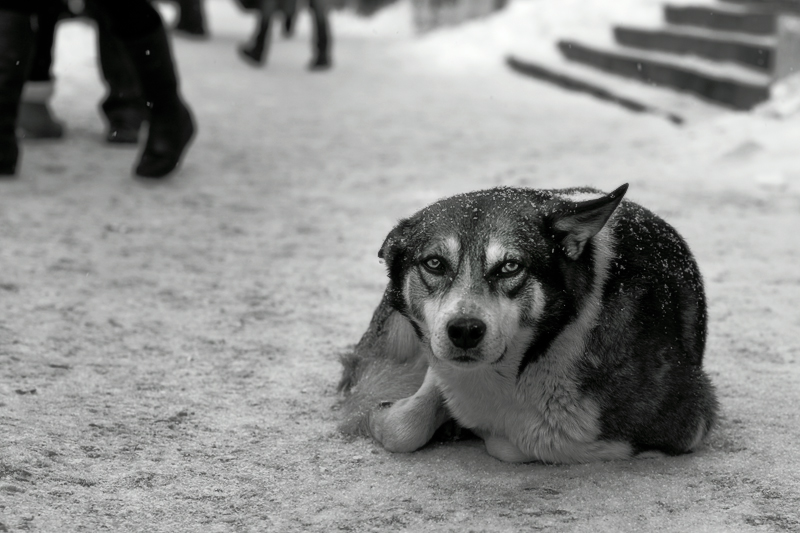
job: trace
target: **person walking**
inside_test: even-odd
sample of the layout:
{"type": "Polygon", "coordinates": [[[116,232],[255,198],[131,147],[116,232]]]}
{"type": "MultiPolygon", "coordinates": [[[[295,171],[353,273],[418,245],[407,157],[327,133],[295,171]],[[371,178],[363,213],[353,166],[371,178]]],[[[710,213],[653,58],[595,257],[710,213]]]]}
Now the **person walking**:
{"type": "MultiPolygon", "coordinates": [[[[268,54],[271,37],[271,24],[272,18],[276,12],[284,13],[284,35],[290,35],[293,29],[293,24],[297,9],[297,0],[237,0],[244,9],[256,11],[259,16],[259,22],[250,42],[239,47],[240,56],[248,63],[256,66],[264,64],[268,54]]],[[[309,7],[312,13],[314,25],[314,47],[312,59],[307,68],[312,71],[319,71],[326,70],[332,67],[331,53],[331,33],[328,12],[328,6],[326,0],[308,0],[309,7]]]]}
{"type": "Polygon", "coordinates": [[[13,175],[16,171],[19,155],[19,149],[16,137],[16,123],[19,111],[21,95],[28,73],[34,39],[30,13],[23,10],[6,9],[0,4],[0,175],[13,175]]]}
{"type": "MultiPolygon", "coordinates": [[[[134,171],[137,176],[149,178],[162,178],[172,173],[180,163],[195,133],[195,122],[191,111],[180,94],[178,77],[168,37],[161,17],[147,0],[99,0],[96,5],[108,15],[111,30],[122,43],[129,56],[140,83],[142,95],[147,103],[149,128],[143,151],[134,171]]],[[[61,0],[0,0],[0,173],[10,175],[16,172],[19,150],[15,135],[15,127],[19,110],[22,87],[27,77],[34,39],[30,20],[44,2],[56,2],[61,0]]]]}
{"type": "Polygon", "coordinates": [[[206,18],[203,4],[203,0],[176,0],[178,11],[177,21],[173,29],[183,35],[192,38],[208,38],[208,33],[206,26],[206,18]]]}
{"type": "Polygon", "coordinates": [[[60,2],[44,3],[35,15],[36,21],[35,40],[27,80],[23,88],[16,129],[19,136],[31,139],[60,139],[64,133],[64,125],[54,117],[50,110],[50,101],[54,93],[54,78],[52,72],[52,56],[56,26],[65,12],[65,6],[60,2]]]}

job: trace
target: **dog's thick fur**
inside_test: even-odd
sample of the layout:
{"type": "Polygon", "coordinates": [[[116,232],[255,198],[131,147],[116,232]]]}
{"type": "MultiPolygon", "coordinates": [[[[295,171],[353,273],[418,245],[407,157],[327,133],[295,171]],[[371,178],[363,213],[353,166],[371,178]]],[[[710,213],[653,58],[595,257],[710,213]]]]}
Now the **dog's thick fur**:
{"type": "Polygon", "coordinates": [[[353,353],[343,357],[344,370],[339,389],[345,392],[343,432],[370,435],[390,451],[411,452],[425,445],[440,425],[451,419],[483,438],[490,455],[506,461],[582,462],[626,458],[649,450],[678,455],[697,448],[713,425],[717,408],[714,389],[702,368],[706,331],[706,307],[701,276],[687,245],[671,226],[648,210],[623,199],[626,185],[607,195],[593,189],[540,190],[504,188],[469,193],[442,200],[399,222],[386,239],[379,253],[388,267],[389,284],[369,327],[353,353]]]}

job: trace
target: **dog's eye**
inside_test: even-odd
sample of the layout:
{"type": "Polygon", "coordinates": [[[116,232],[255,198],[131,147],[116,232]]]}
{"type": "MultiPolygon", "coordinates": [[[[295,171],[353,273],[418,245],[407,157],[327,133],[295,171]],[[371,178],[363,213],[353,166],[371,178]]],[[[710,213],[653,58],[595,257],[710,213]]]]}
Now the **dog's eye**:
{"type": "Polygon", "coordinates": [[[442,274],[444,271],[444,262],[440,258],[436,257],[432,257],[427,259],[422,262],[423,265],[429,272],[437,274],[442,274]]]}
{"type": "Polygon", "coordinates": [[[521,264],[515,261],[506,261],[501,267],[498,272],[500,276],[504,277],[511,276],[519,272],[521,268],[521,264]]]}

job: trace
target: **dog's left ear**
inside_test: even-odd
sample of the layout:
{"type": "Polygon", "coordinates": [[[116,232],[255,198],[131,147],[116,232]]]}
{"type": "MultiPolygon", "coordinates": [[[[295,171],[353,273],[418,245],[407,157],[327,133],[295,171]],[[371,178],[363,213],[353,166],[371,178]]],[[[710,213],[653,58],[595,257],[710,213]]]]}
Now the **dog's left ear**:
{"type": "Polygon", "coordinates": [[[406,233],[411,224],[410,219],[403,219],[395,226],[385,239],[378,253],[378,257],[385,261],[388,270],[391,274],[392,268],[399,256],[406,247],[405,242],[406,233]]]}
{"type": "Polygon", "coordinates": [[[389,296],[389,302],[391,306],[401,312],[405,307],[402,295],[402,279],[405,266],[408,247],[407,241],[409,230],[413,224],[410,219],[403,219],[395,227],[387,236],[378,253],[378,257],[383,260],[385,263],[389,280],[388,292],[389,296]]]}
{"type": "Polygon", "coordinates": [[[571,260],[577,260],[583,252],[586,242],[601,230],[621,201],[628,188],[628,184],[624,184],[610,194],[597,199],[575,203],[566,210],[554,213],[551,218],[551,226],[565,253],[571,260]]]}

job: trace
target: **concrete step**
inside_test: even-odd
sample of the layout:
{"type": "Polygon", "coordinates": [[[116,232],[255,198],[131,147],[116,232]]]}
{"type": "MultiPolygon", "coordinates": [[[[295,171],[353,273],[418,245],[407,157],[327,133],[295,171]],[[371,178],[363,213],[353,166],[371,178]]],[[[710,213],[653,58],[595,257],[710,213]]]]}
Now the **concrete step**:
{"type": "Polygon", "coordinates": [[[780,13],[800,13],[800,3],[796,0],[720,0],[725,3],[736,5],[752,10],[773,12],[780,13]]]}
{"type": "Polygon", "coordinates": [[[674,89],[694,94],[706,100],[739,110],[748,110],[769,98],[771,81],[770,76],[729,63],[717,63],[699,58],[644,51],[634,51],[613,45],[595,44],[589,45],[573,40],[563,40],[558,43],[558,48],[567,59],[595,67],[603,71],[638,80],[645,83],[674,89]]]}
{"type": "Polygon", "coordinates": [[[727,108],[707,102],[687,93],[679,92],[669,88],[643,84],[639,81],[608,73],[593,67],[568,60],[554,49],[553,54],[541,53],[532,54],[523,52],[510,55],[506,58],[507,65],[514,71],[529,78],[577,93],[581,93],[619,106],[629,111],[659,116],[677,125],[705,122],[730,112],[727,108]]]}
{"type": "Polygon", "coordinates": [[[671,24],[699,27],[722,31],[737,32],[756,35],[774,35],[777,30],[777,16],[774,12],[749,10],[744,6],[734,3],[713,6],[673,5],[665,5],[664,10],[665,20],[671,24]]]}
{"type": "Polygon", "coordinates": [[[622,45],[639,49],[672,53],[683,55],[692,55],[717,61],[728,61],[763,72],[772,72],[775,64],[776,39],[771,37],[751,36],[701,29],[687,30],[679,26],[654,29],[617,26],[613,29],[616,42],[622,45]]]}

